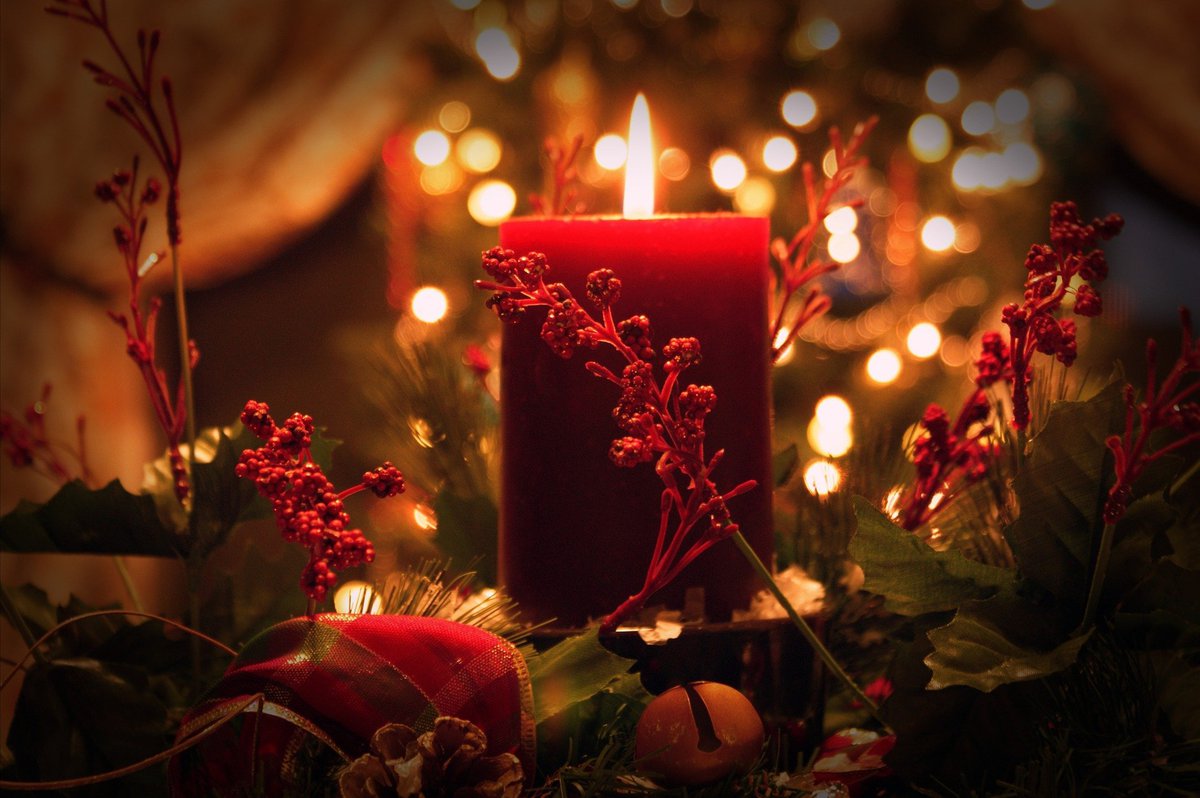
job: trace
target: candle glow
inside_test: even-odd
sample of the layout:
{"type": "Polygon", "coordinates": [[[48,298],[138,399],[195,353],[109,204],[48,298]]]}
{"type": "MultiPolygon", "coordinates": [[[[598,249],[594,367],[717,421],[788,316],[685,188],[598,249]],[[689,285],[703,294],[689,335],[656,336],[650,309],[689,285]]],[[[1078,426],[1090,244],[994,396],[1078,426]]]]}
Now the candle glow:
{"type": "Polygon", "coordinates": [[[623,214],[626,218],[640,219],[652,216],[654,208],[654,157],[651,136],[649,109],[645,96],[640,93],[636,97],[631,115],[626,162],[626,175],[623,214]]]}

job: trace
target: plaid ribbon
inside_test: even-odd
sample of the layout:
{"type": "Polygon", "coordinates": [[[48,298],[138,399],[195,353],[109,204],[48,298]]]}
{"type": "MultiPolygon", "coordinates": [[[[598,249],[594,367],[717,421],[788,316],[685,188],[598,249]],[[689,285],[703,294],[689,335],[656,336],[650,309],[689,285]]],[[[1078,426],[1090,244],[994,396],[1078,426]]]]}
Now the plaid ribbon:
{"type": "Polygon", "coordinates": [[[261,711],[256,706],[171,762],[170,775],[173,796],[219,795],[257,785],[272,795],[304,787],[304,748],[315,737],[347,761],[365,752],[373,732],[389,722],[403,723],[420,732],[431,730],[436,717],[449,714],[472,722],[487,735],[488,754],[516,753],[529,773],[534,759],[533,698],[524,659],[510,643],[482,629],[445,620],[412,616],[326,614],[289,620],[268,629],[249,641],[218,683],[183,719],[176,741],[182,742],[227,716],[232,708],[259,693],[265,695],[261,711]]]}

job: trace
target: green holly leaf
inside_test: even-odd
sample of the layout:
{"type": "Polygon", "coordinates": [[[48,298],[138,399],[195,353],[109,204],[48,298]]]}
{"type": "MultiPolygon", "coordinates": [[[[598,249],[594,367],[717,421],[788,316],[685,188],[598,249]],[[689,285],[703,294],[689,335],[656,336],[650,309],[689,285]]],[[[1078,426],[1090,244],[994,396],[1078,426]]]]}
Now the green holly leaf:
{"type": "Polygon", "coordinates": [[[529,674],[535,702],[535,720],[540,723],[575,704],[588,699],[607,688],[612,687],[627,693],[633,688],[625,677],[634,662],[608,651],[600,642],[597,628],[593,627],[581,633],[568,638],[528,660],[529,674]]]}
{"type": "MultiPolygon", "coordinates": [[[[16,771],[23,780],[60,779],[90,775],[137,762],[170,746],[171,724],[167,709],[152,693],[146,673],[136,668],[120,666],[80,657],[35,665],[26,673],[7,741],[16,758],[16,771]]],[[[165,789],[160,768],[149,768],[111,785],[116,794],[161,794],[165,789]]]]}
{"type": "Polygon", "coordinates": [[[51,499],[42,504],[24,501],[0,519],[0,552],[118,554],[169,557],[178,556],[187,546],[173,528],[164,524],[156,510],[153,498],[147,495],[129,493],[117,479],[99,489],[88,488],[81,480],[66,483],[51,499]]]}
{"type": "Polygon", "coordinates": [[[966,601],[985,598],[1000,593],[1010,593],[1016,590],[1016,575],[1008,570],[975,562],[954,551],[935,551],[913,534],[897,526],[866,499],[854,497],[854,506],[859,525],[850,545],[850,554],[863,569],[866,577],[865,589],[884,596],[888,608],[894,612],[910,616],[956,609],[966,601]]]}
{"type": "MultiPolygon", "coordinates": [[[[978,602],[972,602],[960,610],[949,624],[931,630],[926,634],[935,649],[923,659],[932,672],[927,689],[938,690],[953,686],[967,686],[983,692],[990,692],[1002,685],[1038,679],[1063,670],[1076,661],[1079,651],[1092,632],[1069,639],[1047,650],[1037,649],[1013,638],[1017,618],[1031,618],[1041,611],[1021,599],[1001,598],[978,602]]],[[[1019,633],[1026,636],[1036,629],[1022,628],[1019,633]]]]}
{"type": "Polygon", "coordinates": [[[1020,505],[1020,517],[1004,531],[1022,572],[1069,606],[1081,607],[1086,596],[1094,536],[1098,533],[1105,485],[1109,476],[1105,439],[1123,425],[1124,409],[1120,384],[1113,382],[1088,401],[1055,403],[1043,429],[1032,441],[1029,456],[1012,484],[1020,505]]]}
{"type": "Polygon", "coordinates": [[[934,777],[946,784],[962,784],[963,774],[1008,774],[1017,763],[1029,760],[1036,752],[1037,736],[1032,722],[1045,708],[1046,694],[1043,685],[1024,682],[1007,684],[987,693],[961,686],[935,690],[926,689],[932,673],[924,660],[933,651],[925,633],[933,615],[916,621],[915,639],[910,642],[898,641],[896,655],[888,674],[895,690],[883,705],[884,718],[897,735],[896,747],[885,759],[902,778],[911,779],[934,777]]]}

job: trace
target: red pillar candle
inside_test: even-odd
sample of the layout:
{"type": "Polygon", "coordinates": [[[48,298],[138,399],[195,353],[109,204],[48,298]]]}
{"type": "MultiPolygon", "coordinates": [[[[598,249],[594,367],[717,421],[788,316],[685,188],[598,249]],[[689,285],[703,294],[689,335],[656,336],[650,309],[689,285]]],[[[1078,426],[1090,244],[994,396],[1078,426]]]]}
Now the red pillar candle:
{"type": "MultiPolygon", "coordinates": [[[[688,369],[682,382],[713,385],[719,400],[706,421],[705,457],[725,448],[726,456],[713,475],[721,492],[752,478],[759,486],[731,502],[732,515],[761,558],[769,562],[772,549],[768,318],[768,221],[764,218],[726,214],[653,216],[653,157],[648,106],[639,94],[631,119],[624,217],[517,218],[500,226],[500,245],[519,254],[537,250],[547,255],[551,281],[560,282],[584,302],[586,276],[595,269],[612,268],[622,281],[621,298],[612,311],[618,319],[641,313],[650,318],[656,350],[673,337],[697,337],[701,344],[702,362],[688,369]]],[[[607,347],[561,360],[540,338],[540,319],[532,319],[506,327],[501,348],[502,482],[500,529],[500,582],[531,616],[573,626],[607,615],[642,587],[658,533],[662,484],[650,465],[620,469],[607,458],[611,441],[623,435],[612,416],[619,389],[587,371],[580,360],[592,356],[619,374],[625,362],[607,347]]],[[[733,610],[746,607],[755,589],[755,575],[731,542],[721,542],[692,562],[670,586],[649,600],[679,607],[688,587],[704,587],[706,616],[712,620],[728,620],[733,610]]]]}
{"type": "MultiPolygon", "coordinates": [[[[585,370],[584,360],[595,359],[619,373],[624,363],[612,349],[580,350],[568,361],[557,356],[539,337],[541,318],[534,313],[516,325],[505,325],[501,349],[502,479],[499,580],[533,617],[574,625],[605,615],[641,587],[658,531],[660,482],[651,464],[620,469],[607,458],[611,440],[622,435],[611,415],[619,389],[585,370]]],[[[548,280],[564,283],[577,297],[584,298],[586,274],[598,268],[612,268],[624,284],[615,317],[643,314],[650,317],[656,351],[671,337],[698,337],[703,361],[686,372],[684,382],[713,385],[719,401],[706,423],[705,450],[708,456],[723,448],[727,454],[713,475],[719,489],[726,490],[749,478],[759,481],[755,489],[730,501],[731,514],[763,561],[770,562],[772,547],[768,310],[768,223],[766,219],[724,213],[631,219],[618,217],[545,217],[512,219],[500,227],[500,245],[518,253],[545,252],[551,269],[548,280]]],[[[680,607],[687,587],[704,587],[709,620],[728,620],[732,610],[746,608],[757,586],[754,574],[732,542],[723,541],[687,567],[673,585],[649,601],[680,607]]]]}

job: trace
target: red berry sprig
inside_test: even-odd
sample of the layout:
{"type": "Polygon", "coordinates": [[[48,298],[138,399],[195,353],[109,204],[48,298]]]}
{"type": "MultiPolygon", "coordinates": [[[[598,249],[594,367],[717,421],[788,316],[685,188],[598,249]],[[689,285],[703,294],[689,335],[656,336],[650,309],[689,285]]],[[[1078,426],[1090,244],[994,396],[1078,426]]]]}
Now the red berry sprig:
{"type": "Polygon", "coordinates": [[[0,411],[0,442],[4,454],[16,468],[30,468],[60,485],[77,478],[89,485],[93,484],[93,475],[88,465],[85,444],[86,417],[79,415],[76,420],[76,448],[51,439],[46,430],[47,407],[52,388],[50,384],[46,383],[38,400],[28,404],[20,417],[6,410],[0,411]],[[68,466],[68,458],[74,461],[75,467],[68,466]]]}
{"type": "Polygon", "coordinates": [[[1077,357],[1076,325],[1073,319],[1055,317],[1067,295],[1075,296],[1074,315],[1097,316],[1102,312],[1102,300],[1095,287],[1107,277],[1108,268],[1104,253],[1097,246],[1097,242],[1115,237],[1124,225],[1121,217],[1114,214],[1084,224],[1074,202],[1055,202],[1050,209],[1050,244],[1033,245],[1025,260],[1026,276],[1023,303],[1009,303],[1002,309],[1002,320],[1009,330],[1009,343],[1006,348],[998,338],[985,338],[984,352],[977,364],[978,372],[977,383],[984,387],[1002,379],[1012,384],[1013,425],[1018,430],[1026,430],[1030,422],[1030,392],[1033,355],[1038,352],[1052,356],[1066,367],[1071,366],[1077,357]],[[1081,281],[1076,288],[1072,284],[1076,278],[1081,281]]]}
{"type": "Polygon", "coordinates": [[[993,430],[991,425],[985,423],[991,411],[984,389],[978,388],[966,400],[952,425],[944,408],[930,403],[919,423],[923,431],[914,444],[914,463],[918,477],[904,499],[900,513],[900,525],[911,532],[931,520],[936,513],[949,505],[960,487],[980,481],[985,477],[994,454],[994,447],[986,442],[993,430]]]}
{"type": "Polygon", "coordinates": [[[351,528],[349,515],[344,508],[344,499],[368,489],[381,499],[397,495],[405,490],[404,476],[392,463],[388,462],[364,474],[360,483],[339,493],[312,458],[311,447],[314,424],[310,416],[294,413],[279,427],[272,418],[267,404],[252,400],[247,402],[241,416],[242,423],[265,443],[261,448],[244,450],[235,469],[237,476],[254,480],[258,492],[270,501],[280,532],[286,541],[298,543],[308,548],[310,559],[301,576],[300,585],[312,602],[322,601],[336,579],[336,571],[374,561],[374,548],[359,529],[351,528]]]}
{"type": "Polygon", "coordinates": [[[586,296],[600,311],[600,320],[591,315],[563,284],[544,281],[551,268],[544,254],[535,251],[519,257],[511,250],[495,247],[483,253],[482,267],[493,279],[476,281],[476,287],[495,292],[486,303],[503,322],[518,323],[530,307],[547,308],[540,335],[556,354],[568,359],[579,349],[606,345],[616,350],[625,362],[620,376],[596,361],[588,361],[585,368],[621,389],[612,416],[623,434],[614,439],[609,450],[610,461],[623,468],[653,462],[664,487],[661,495],[659,531],[642,589],[627,599],[604,620],[601,629],[609,632],[705,551],[738,531],[725,503],[757,486],[751,479],[721,493],[711,475],[723,456],[723,449],[707,459],[704,449],[705,419],[715,406],[718,396],[711,386],[690,384],[680,389],[680,375],[703,359],[699,340],[692,338],[672,338],[662,347],[662,381],[655,376],[650,320],[641,314],[617,322],[612,311],[621,294],[621,281],[611,269],[600,268],[586,277],[586,296]]]}
{"type": "Polygon", "coordinates": [[[1105,523],[1114,525],[1123,516],[1131,498],[1133,485],[1148,465],[1164,456],[1200,441],[1200,403],[1191,398],[1200,388],[1200,382],[1194,381],[1186,386],[1180,386],[1183,378],[1200,370],[1200,342],[1193,337],[1189,311],[1185,307],[1181,310],[1182,334],[1181,354],[1160,383],[1157,378],[1156,362],[1157,346],[1155,339],[1148,340],[1146,348],[1147,370],[1146,387],[1141,401],[1136,401],[1133,385],[1126,384],[1124,394],[1126,409],[1125,429],[1122,434],[1110,436],[1105,442],[1114,455],[1115,482],[1108,492],[1103,513],[1105,523]],[[1157,431],[1169,428],[1179,434],[1172,442],[1150,451],[1151,439],[1157,431]]]}
{"type": "MultiPolygon", "coordinates": [[[[830,146],[835,162],[834,173],[827,179],[819,179],[812,163],[806,161],[802,166],[808,222],[789,239],[779,238],[772,241],[771,252],[779,267],[779,280],[775,287],[775,318],[771,328],[772,359],[777,360],[809,322],[826,312],[831,307],[832,301],[813,280],[840,267],[838,263],[811,257],[817,239],[835,196],[848,185],[856,170],[866,164],[866,159],[859,152],[878,121],[878,117],[872,117],[856,126],[849,140],[845,142],[838,127],[831,127],[829,131],[830,146]],[[796,299],[799,291],[807,286],[802,298],[796,299]]],[[[859,198],[847,203],[845,207],[859,207],[863,201],[859,198]]]]}

